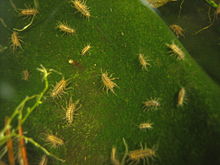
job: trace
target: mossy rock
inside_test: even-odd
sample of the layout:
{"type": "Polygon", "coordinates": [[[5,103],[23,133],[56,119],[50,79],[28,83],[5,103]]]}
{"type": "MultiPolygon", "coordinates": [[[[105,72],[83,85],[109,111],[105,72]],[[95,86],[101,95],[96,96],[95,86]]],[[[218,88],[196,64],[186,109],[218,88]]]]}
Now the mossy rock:
{"type": "MultiPolygon", "coordinates": [[[[220,89],[203,71],[190,56],[167,26],[156,13],[137,0],[132,1],[124,0],[119,1],[105,0],[90,0],[85,4],[89,6],[91,13],[91,18],[86,18],[74,9],[68,1],[48,0],[39,4],[39,13],[30,28],[19,33],[23,40],[22,49],[18,49],[13,52],[11,47],[4,51],[0,57],[2,62],[1,69],[2,87],[5,83],[12,92],[6,99],[2,93],[1,98],[1,119],[11,114],[14,108],[24,96],[38,93],[42,87],[41,77],[36,69],[41,63],[47,68],[52,68],[62,73],[62,75],[52,73],[49,78],[50,89],[47,93],[42,104],[34,111],[23,127],[27,136],[31,137],[47,148],[51,152],[66,160],[66,162],[62,163],[51,158],[49,164],[85,165],[92,164],[111,164],[110,156],[113,145],[117,148],[117,157],[120,161],[125,151],[125,147],[122,139],[125,139],[129,147],[129,151],[140,149],[140,143],[145,144],[149,147],[157,146],[157,156],[149,162],[154,164],[173,165],[190,164],[194,165],[219,164],[220,142],[219,100],[220,94],[220,89]],[[75,101],[79,99],[82,106],[76,113],[73,124],[69,126],[65,120],[65,112],[63,108],[71,97],[75,101]],[[69,90],[60,98],[54,99],[49,96],[53,86],[63,77],[70,80],[69,90]],[[115,95],[112,91],[107,92],[102,89],[103,85],[100,74],[106,71],[117,79],[113,80],[119,87],[114,89],[115,95]],[[65,145],[53,149],[45,140],[46,133],[53,133],[65,140],[65,145]],[[170,55],[170,51],[166,45],[173,42],[185,52],[185,60],[178,60],[174,55],[170,55]],[[65,21],[72,27],[76,29],[76,34],[70,35],[65,35],[56,28],[58,21],[65,21]],[[143,101],[152,98],[159,98],[160,106],[155,110],[144,112],[143,101]],[[147,70],[143,70],[138,60],[138,54],[143,53],[149,60],[150,66],[147,70]],[[185,102],[182,107],[177,107],[177,100],[178,92],[183,86],[186,91],[185,102]],[[137,125],[150,120],[153,124],[153,128],[149,130],[140,130],[137,125]],[[30,79],[26,81],[22,80],[21,74],[24,69],[30,70],[30,79]],[[82,56],[81,51],[89,43],[92,47],[87,55],[82,56]],[[68,64],[69,59],[77,60],[77,65],[68,64]]],[[[30,20],[20,18],[7,1],[2,2],[6,7],[3,18],[9,28],[22,27],[27,24],[30,20]]],[[[29,143],[27,147],[30,164],[34,164],[40,160],[42,152],[29,143]]],[[[4,40],[1,45],[10,47],[9,40],[11,32],[1,27],[4,40]]],[[[24,8],[24,0],[15,1],[17,8],[24,8]]],[[[139,164],[143,164],[142,159],[139,164]]],[[[32,1],[28,2],[33,5],[32,1]]]]}

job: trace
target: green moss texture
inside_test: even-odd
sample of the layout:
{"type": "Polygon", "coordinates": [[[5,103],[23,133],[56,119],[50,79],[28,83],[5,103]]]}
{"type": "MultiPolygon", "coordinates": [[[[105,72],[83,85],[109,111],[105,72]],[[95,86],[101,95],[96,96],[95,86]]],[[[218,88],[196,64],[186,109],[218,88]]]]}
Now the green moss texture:
{"type": "MultiPolygon", "coordinates": [[[[39,92],[43,87],[40,74],[36,69],[41,63],[47,68],[52,68],[63,75],[52,73],[49,77],[50,88],[43,100],[43,104],[34,111],[23,126],[27,136],[31,137],[53,153],[66,160],[65,164],[51,158],[49,164],[85,165],[104,164],[111,164],[110,158],[112,146],[117,146],[117,158],[121,159],[124,153],[124,145],[122,139],[125,139],[129,147],[129,151],[140,149],[140,143],[145,144],[149,147],[157,146],[157,156],[149,162],[154,164],[169,165],[205,165],[209,164],[216,165],[220,163],[219,155],[220,151],[220,111],[220,88],[204,72],[191,57],[167,26],[156,13],[149,9],[137,0],[122,0],[118,1],[108,0],[87,0],[86,5],[90,8],[91,18],[86,18],[74,9],[70,2],[65,0],[48,0],[39,2],[39,13],[31,26],[26,30],[19,33],[23,40],[22,49],[18,48],[13,52],[9,45],[11,32],[1,25],[1,45],[9,48],[0,53],[1,65],[0,73],[2,86],[6,85],[11,90],[11,94],[7,97],[1,94],[1,121],[12,113],[16,105],[27,95],[32,95],[39,92]],[[75,101],[79,99],[82,106],[75,114],[73,124],[68,127],[65,117],[65,112],[64,108],[71,97],[75,101]],[[62,98],[54,99],[49,96],[54,85],[63,78],[71,80],[68,88],[62,98]],[[117,79],[113,80],[119,87],[114,88],[115,94],[103,90],[103,83],[101,79],[101,74],[106,71],[117,79]],[[64,145],[53,149],[45,140],[46,133],[53,133],[64,140],[64,145]],[[171,55],[167,45],[173,42],[185,52],[185,60],[178,60],[175,55],[171,55]],[[158,98],[161,105],[157,110],[144,111],[143,101],[151,98],[158,98]],[[57,21],[63,21],[75,29],[76,33],[71,35],[65,34],[56,29],[57,21]],[[181,107],[177,107],[177,95],[181,87],[186,89],[185,104],[181,107]],[[149,59],[150,66],[147,71],[142,69],[138,59],[140,52],[149,59]],[[137,127],[142,122],[153,122],[153,128],[148,130],[141,130],[137,127]],[[22,71],[27,69],[31,73],[28,81],[22,80],[22,71]],[[89,43],[92,47],[86,55],[82,56],[81,51],[89,43]],[[78,65],[72,65],[68,63],[69,59],[77,60],[78,65]]],[[[0,2],[1,16],[9,28],[23,28],[31,19],[24,19],[15,12],[8,1],[4,0],[0,2]]],[[[27,147],[30,164],[36,164],[43,153],[28,142],[27,147]]],[[[33,7],[33,1],[19,0],[13,3],[20,9],[25,8],[25,4],[33,7]]],[[[139,164],[144,164],[142,159],[139,164]]]]}

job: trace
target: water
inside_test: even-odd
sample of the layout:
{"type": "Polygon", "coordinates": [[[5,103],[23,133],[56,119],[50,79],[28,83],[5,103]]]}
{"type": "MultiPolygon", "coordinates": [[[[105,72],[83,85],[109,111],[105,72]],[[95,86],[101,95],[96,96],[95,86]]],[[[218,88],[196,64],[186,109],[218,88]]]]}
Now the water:
{"type": "Polygon", "coordinates": [[[218,83],[220,83],[220,42],[220,18],[218,17],[214,18],[214,14],[216,9],[209,6],[205,1],[199,0],[185,0],[182,5],[182,9],[180,14],[180,5],[182,1],[175,2],[171,2],[158,9],[161,13],[160,15],[165,21],[168,25],[173,24],[177,24],[181,26],[185,31],[185,37],[180,39],[180,40],[192,56],[214,80],[218,83]],[[203,28],[210,25],[209,15],[214,22],[212,26],[211,26],[206,30],[204,30],[197,34],[195,33],[203,28]]]}

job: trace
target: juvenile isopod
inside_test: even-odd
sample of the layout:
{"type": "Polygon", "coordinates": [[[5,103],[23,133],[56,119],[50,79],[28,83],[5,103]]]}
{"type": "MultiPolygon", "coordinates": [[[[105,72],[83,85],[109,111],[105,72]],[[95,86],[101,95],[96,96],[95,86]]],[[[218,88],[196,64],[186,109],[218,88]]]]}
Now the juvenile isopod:
{"type": "Polygon", "coordinates": [[[114,89],[115,87],[119,87],[118,86],[115,82],[112,81],[118,78],[112,78],[112,75],[108,75],[107,71],[103,73],[102,72],[101,77],[104,87],[104,89],[105,87],[107,94],[109,90],[115,94],[114,89]]]}
{"type": "Polygon", "coordinates": [[[150,65],[149,61],[145,56],[144,58],[144,54],[139,54],[138,58],[139,60],[139,62],[143,70],[147,70],[150,65]]]}
{"type": "Polygon", "coordinates": [[[60,31],[65,33],[68,34],[72,34],[76,33],[76,30],[71,27],[65,23],[59,22],[58,21],[56,28],[60,30],[60,31]]]}
{"type": "Polygon", "coordinates": [[[144,147],[146,148],[141,147],[141,149],[134,150],[129,152],[128,155],[129,159],[131,162],[132,163],[138,164],[142,159],[144,163],[143,163],[144,165],[146,160],[148,163],[146,164],[149,164],[149,161],[152,160],[157,157],[156,150],[154,148],[150,148],[144,147]]]}
{"type": "Polygon", "coordinates": [[[91,16],[89,9],[85,2],[86,1],[78,0],[73,0],[71,1],[74,8],[84,16],[88,18],[91,16]]]}
{"type": "Polygon", "coordinates": [[[68,124],[72,124],[73,123],[73,119],[76,111],[81,108],[81,105],[79,105],[79,100],[77,100],[74,104],[71,98],[66,108],[66,116],[65,114],[66,118],[68,124]]]}
{"type": "Polygon", "coordinates": [[[176,55],[177,57],[177,59],[182,60],[184,59],[185,55],[183,51],[182,51],[174,42],[170,44],[166,44],[167,47],[171,49],[172,53],[176,55]]]}
{"type": "Polygon", "coordinates": [[[62,146],[64,143],[63,139],[60,138],[52,134],[48,134],[46,137],[46,141],[50,143],[52,147],[55,147],[62,146]]]}
{"type": "Polygon", "coordinates": [[[90,44],[86,46],[82,49],[81,54],[82,55],[84,55],[92,48],[90,44]]]}
{"type": "Polygon", "coordinates": [[[20,37],[17,32],[13,31],[11,35],[11,44],[13,51],[19,47],[20,48],[22,48],[21,43],[22,41],[20,37]]]}
{"type": "Polygon", "coordinates": [[[146,110],[150,110],[155,109],[156,110],[160,105],[159,99],[155,99],[157,98],[153,99],[150,99],[143,102],[144,108],[146,110]]]}
{"type": "Polygon", "coordinates": [[[183,106],[184,102],[185,102],[185,98],[186,92],[185,88],[181,88],[178,93],[177,104],[177,106],[183,106]]]}
{"type": "Polygon", "coordinates": [[[22,80],[26,80],[25,81],[29,80],[30,74],[28,70],[23,70],[22,73],[22,80]]]}
{"type": "Polygon", "coordinates": [[[33,8],[28,8],[24,9],[21,9],[20,11],[20,15],[25,16],[34,16],[38,14],[39,12],[37,9],[33,8]]]}
{"type": "Polygon", "coordinates": [[[174,24],[173,24],[169,26],[171,30],[175,33],[178,38],[181,36],[184,37],[184,30],[181,26],[174,24]]]}
{"type": "Polygon", "coordinates": [[[153,127],[152,128],[153,124],[152,122],[146,122],[144,123],[140,123],[139,126],[140,129],[152,129],[153,127]]]}
{"type": "Polygon", "coordinates": [[[64,90],[66,90],[69,83],[69,80],[65,80],[63,77],[59,82],[57,82],[55,86],[52,90],[50,94],[50,95],[52,98],[56,98],[60,97],[67,92],[64,90]]]}
{"type": "Polygon", "coordinates": [[[129,152],[128,150],[128,146],[124,139],[123,140],[126,150],[125,149],[125,153],[128,157],[128,161],[129,163],[127,164],[140,164],[138,163],[142,160],[144,165],[146,164],[145,162],[146,160],[148,165],[149,164],[151,163],[148,161],[152,160],[152,161],[159,156],[157,156],[157,148],[158,147],[154,146],[151,148],[146,147],[148,146],[143,147],[141,143],[141,148],[139,149],[134,150],[129,152]]]}

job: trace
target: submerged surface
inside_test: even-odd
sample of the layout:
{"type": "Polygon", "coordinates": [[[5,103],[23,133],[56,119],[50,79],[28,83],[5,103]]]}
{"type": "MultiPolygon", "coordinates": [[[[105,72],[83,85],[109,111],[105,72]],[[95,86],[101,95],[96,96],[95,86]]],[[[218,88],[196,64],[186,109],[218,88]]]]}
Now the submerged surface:
{"type": "MultiPolygon", "coordinates": [[[[158,156],[153,163],[168,165],[181,165],[190,164],[194,165],[219,164],[220,137],[219,126],[220,89],[200,68],[164,22],[153,12],[141,4],[139,0],[123,0],[119,1],[109,0],[89,0],[86,4],[90,7],[92,18],[86,19],[73,9],[67,1],[48,0],[40,2],[40,12],[30,29],[20,33],[24,42],[22,45],[23,49],[19,49],[14,52],[9,48],[1,53],[1,82],[2,86],[1,105],[1,121],[12,113],[15,107],[25,96],[39,93],[43,86],[40,74],[36,69],[42,63],[47,69],[52,68],[61,73],[61,75],[53,72],[49,78],[49,88],[40,106],[31,115],[23,127],[29,137],[33,138],[53,153],[65,159],[67,165],[76,164],[111,164],[111,152],[114,145],[117,149],[117,156],[120,161],[126,149],[121,139],[125,138],[130,151],[140,149],[140,143],[146,144],[150,147],[158,146],[157,152],[158,156]],[[72,125],[67,125],[65,119],[65,108],[70,98],[74,101],[80,100],[81,107],[74,116],[72,125]],[[51,91],[62,78],[70,81],[69,88],[63,96],[57,99],[51,97],[51,91]],[[114,88],[114,93],[103,90],[103,83],[100,75],[105,72],[112,74],[113,80],[119,87],[114,88]],[[54,134],[63,139],[64,143],[62,147],[54,148],[44,140],[47,133],[54,134]],[[76,29],[76,34],[70,35],[65,35],[56,28],[58,21],[65,21],[72,27],[76,29]],[[175,55],[170,55],[169,48],[165,45],[174,42],[184,53],[184,60],[178,60],[175,55]],[[143,102],[151,98],[159,100],[161,106],[151,111],[144,110],[143,102]],[[182,107],[177,107],[178,91],[184,87],[186,91],[186,101],[182,107]],[[140,53],[149,59],[150,67],[144,70],[137,59],[140,53]],[[140,130],[139,123],[152,122],[154,127],[149,130],[140,130]],[[92,47],[88,54],[83,56],[81,52],[89,43],[92,47]],[[22,75],[26,69],[31,73],[28,81],[22,79],[22,75]],[[76,60],[75,66],[69,63],[70,59],[76,60]]],[[[29,21],[19,18],[11,7],[8,0],[0,1],[1,16],[10,28],[23,26],[29,21]]],[[[34,163],[40,160],[42,152],[29,143],[27,145],[29,160],[34,163]]],[[[3,39],[0,44],[9,47],[11,31],[1,28],[1,35],[3,39]]],[[[24,0],[19,0],[16,4],[19,8],[23,8],[24,0]]],[[[51,158],[49,164],[63,164],[51,158]]],[[[28,1],[32,5],[32,0],[28,1]]]]}

